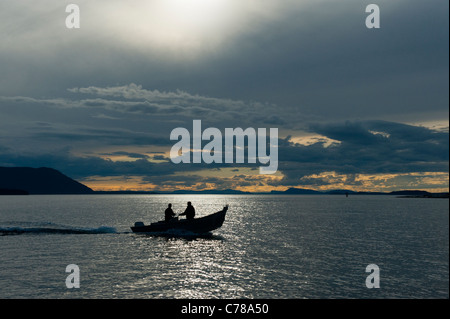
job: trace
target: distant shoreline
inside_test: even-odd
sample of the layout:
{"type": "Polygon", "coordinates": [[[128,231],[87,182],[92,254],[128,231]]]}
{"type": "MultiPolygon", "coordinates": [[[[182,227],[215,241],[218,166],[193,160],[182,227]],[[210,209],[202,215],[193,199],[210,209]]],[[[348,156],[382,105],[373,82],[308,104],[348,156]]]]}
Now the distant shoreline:
{"type": "Polygon", "coordinates": [[[194,191],[175,191],[171,192],[139,191],[94,191],[94,194],[126,194],[139,195],[137,194],[149,195],[153,194],[158,195],[342,195],[346,196],[357,195],[383,195],[396,196],[400,198],[449,198],[449,193],[432,193],[425,191],[411,190],[407,190],[388,192],[359,192],[342,190],[320,191],[305,189],[291,188],[285,191],[257,192],[246,192],[234,190],[216,190],[194,191]]]}
{"type": "Polygon", "coordinates": [[[210,190],[177,190],[169,192],[159,191],[135,191],[131,190],[109,191],[95,191],[87,186],[69,177],[54,169],[43,167],[39,168],[21,167],[0,167],[0,175],[2,178],[0,181],[0,195],[44,195],[85,194],[107,195],[111,194],[122,195],[137,195],[141,194],[146,195],[160,194],[177,195],[342,195],[346,196],[361,195],[395,195],[404,198],[449,198],[449,192],[439,193],[432,193],[422,190],[406,190],[387,192],[378,192],[356,191],[345,189],[339,189],[324,191],[320,191],[309,189],[292,187],[284,191],[256,192],[246,192],[232,189],[210,190]]]}
{"type": "Polygon", "coordinates": [[[63,194],[59,193],[50,193],[30,194],[26,191],[22,190],[10,190],[0,189],[0,195],[12,195],[16,196],[25,195],[286,195],[290,196],[295,195],[325,195],[356,196],[367,195],[374,196],[378,195],[387,196],[395,196],[399,198],[449,198],[449,193],[431,193],[427,192],[418,194],[413,191],[379,192],[360,192],[344,193],[335,191],[321,192],[317,191],[311,192],[306,191],[294,193],[295,192],[246,192],[225,190],[225,191],[216,190],[208,191],[182,191],[166,192],[144,191],[95,191],[85,194],[73,194],[67,193],[63,194]]]}
{"type": "Polygon", "coordinates": [[[449,193],[430,193],[430,195],[414,195],[396,196],[399,198],[449,198],[449,193]]]}

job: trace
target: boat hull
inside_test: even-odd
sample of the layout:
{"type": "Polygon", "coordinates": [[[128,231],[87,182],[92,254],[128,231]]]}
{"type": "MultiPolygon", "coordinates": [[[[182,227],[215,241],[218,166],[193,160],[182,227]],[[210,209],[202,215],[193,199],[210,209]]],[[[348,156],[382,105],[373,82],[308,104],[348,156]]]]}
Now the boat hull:
{"type": "Polygon", "coordinates": [[[212,231],[221,227],[225,219],[225,216],[228,208],[226,205],[223,210],[210,215],[199,218],[189,219],[175,220],[167,222],[163,221],[152,223],[149,225],[144,225],[141,223],[136,223],[134,227],[131,227],[131,230],[136,233],[155,233],[175,231],[179,230],[198,234],[203,233],[207,233],[212,231]]]}

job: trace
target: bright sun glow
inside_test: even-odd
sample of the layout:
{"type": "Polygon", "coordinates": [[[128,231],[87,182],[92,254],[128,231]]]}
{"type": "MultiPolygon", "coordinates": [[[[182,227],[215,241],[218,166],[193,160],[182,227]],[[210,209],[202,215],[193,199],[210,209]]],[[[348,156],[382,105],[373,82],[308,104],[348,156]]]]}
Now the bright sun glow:
{"type": "Polygon", "coordinates": [[[160,40],[173,47],[194,49],[217,44],[217,40],[226,33],[226,31],[230,25],[230,17],[231,5],[225,0],[167,0],[159,2],[159,6],[156,10],[160,19],[158,34],[160,40]]]}
{"type": "MultiPolygon", "coordinates": [[[[224,45],[228,45],[234,37],[240,35],[244,32],[252,32],[266,21],[281,18],[286,7],[292,8],[292,6],[286,6],[284,1],[268,0],[262,6],[259,0],[135,0],[131,1],[113,0],[108,0],[108,6],[100,6],[88,3],[86,13],[82,18],[86,29],[97,31],[100,39],[127,46],[131,46],[145,54],[153,53],[175,55],[180,58],[198,58],[201,53],[219,51],[224,45]],[[102,23],[98,22],[98,16],[102,16],[102,23]]],[[[299,0],[288,0],[296,5],[303,2],[299,0]]]]}
{"type": "Polygon", "coordinates": [[[109,6],[108,12],[102,14],[109,20],[104,31],[115,38],[119,37],[130,44],[146,50],[169,50],[175,52],[194,54],[199,51],[217,47],[229,35],[236,32],[235,22],[236,14],[236,2],[224,0],[159,0],[149,1],[138,0],[131,2],[115,2],[109,6]]]}
{"type": "Polygon", "coordinates": [[[170,18],[172,22],[180,26],[193,27],[206,27],[211,23],[218,20],[220,13],[226,8],[227,0],[165,0],[162,4],[162,9],[166,12],[166,17],[170,18]]]}

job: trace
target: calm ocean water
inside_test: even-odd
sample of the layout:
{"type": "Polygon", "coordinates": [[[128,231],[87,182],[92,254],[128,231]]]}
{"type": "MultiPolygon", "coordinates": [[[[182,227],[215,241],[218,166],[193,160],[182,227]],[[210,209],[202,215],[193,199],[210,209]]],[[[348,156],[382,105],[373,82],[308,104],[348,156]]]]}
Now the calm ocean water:
{"type": "Polygon", "coordinates": [[[345,196],[181,195],[75,195],[71,196],[0,196],[0,298],[268,298],[272,299],[297,298],[449,298],[449,199],[407,199],[388,196],[345,196]],[[199,217],[221,210],[224,205],[230,205],[224,225],[210,236],[196,237],[159,237],[135,234],[129,228],[136,221],[152,222],[161,219],[168,202],[172,203],[176,213],[183,211],[187,201],[192,201],[199,217]],[[380,268],[380,288],[367,289],[366,284],[366,266],[374,263],[380,268]],[[80,288],[68,289],[66,285],[66,267],[74,263],[80,268],[80,288]]]}

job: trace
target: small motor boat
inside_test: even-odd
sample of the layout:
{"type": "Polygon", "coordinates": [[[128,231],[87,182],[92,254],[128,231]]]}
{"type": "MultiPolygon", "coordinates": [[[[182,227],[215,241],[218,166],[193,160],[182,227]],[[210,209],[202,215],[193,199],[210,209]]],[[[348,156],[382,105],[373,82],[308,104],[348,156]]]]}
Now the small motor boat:
{"type": "Polygon", "coordinates": [[[134,226],[130,229],[136,233],[154,233],[165,232],[173,230],[180,230],[198,234],[207,233],[212,231],[221,227],[225,219],[225,216],[229,206],[225,206],[221,211],[202,217],[198,218],[188,219],[182,219],[174,218],[169,221],[160,221],[146,225],[142,222],[136,222],[134,226]]]}

